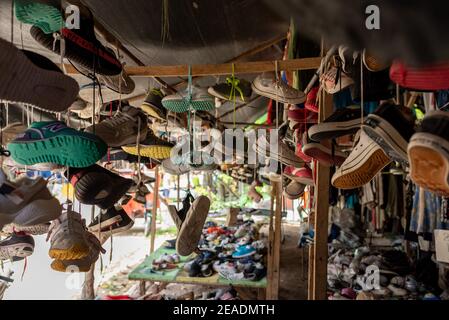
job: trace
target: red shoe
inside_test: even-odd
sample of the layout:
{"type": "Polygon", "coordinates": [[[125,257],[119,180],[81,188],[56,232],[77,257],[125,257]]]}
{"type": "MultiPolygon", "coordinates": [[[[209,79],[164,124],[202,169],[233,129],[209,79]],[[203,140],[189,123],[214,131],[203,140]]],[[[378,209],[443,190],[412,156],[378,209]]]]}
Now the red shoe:
{"type": "Polygon", "coordinates": [[[291,106],[288,111],[288,119],[299,123],[317,123],[318,118],[318,114],[310,111],[304,108],[300,108],[295,106],[291,106]]]}
{"type": "Polygon", "coordinates": [[[410,89],[430,91],[449,89],[449,63],[441,63],[419,68],[409,67],[400,62],[395,61],[390,68],[390,77],[392,81],[398,84],[402,87],[410,89]]]}
{"type": "Polygon", "coordinates": [[[306,166],[302,168],[296,168],[292,166],[286,166],[283,173],[293,180],[302,184],[307,185],[314,185],[314,182],[313,178],[312,171],[309,167],[306,166]]]}
{"type": "Polygon", "coordinates": [[[306,101],[305,104],[305,109],[306,109],[312,112],[317,113],[319,112],[318,97],[319,87],[315,87],[311,89],[311,90],[307,95],[306,101]]]}
{"type": "Polygon", "coordinates": [[[330,166],[334,165],[339,166],[344,162],[348,155],[340,151],[336,150],[335,149],[332,155],[332,148],[327,146],[322,143],[308,143],[302,147],[302,151],[305,155],[310,157],[325,165],[330,166]]]}
{"type": "Polygon", "coordinates": [[[309,163],[312,161],[312,157],[309,157],[311,156],[305,154],[302,150],[302,145],[299,143],[298,142],[295,154],[303,160],[304,162],[309,163]]]}

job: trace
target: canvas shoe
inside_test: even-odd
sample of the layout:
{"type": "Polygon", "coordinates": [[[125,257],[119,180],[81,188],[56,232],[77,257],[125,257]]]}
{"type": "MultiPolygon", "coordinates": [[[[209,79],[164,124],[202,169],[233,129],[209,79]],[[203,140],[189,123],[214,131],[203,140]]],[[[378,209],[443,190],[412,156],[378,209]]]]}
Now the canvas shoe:
{"type": "Polygon", "coordinates": [[[124,196],[131,187],[134,182],[130,179],[126,179],[98,165],[94,165],[86,168],[69,168],[65,173],[65,175],[75,189],[75,196],[82,204],[96,205],[103,209],[111,208],[120,198],[124,196]]]}
{"type": "Polygon", "coordinates": [[[449,89],[449,64],[445,63],[436,63],[422,67],[411,67],[399,61],[394,61],[390,69],[390,76],[391,80],[402,87],[415,91],[433,91],[449,89]]]}
{"type": "Polygon", "coordinates": [[[284,169],[284,174],[290,179],[305,185],[314,185],[314,183],[312,171],[308,166],[305,166],[301,168],[297,168],[292,166],[286,166],[284,169]]]}
{"type": "Polygon", "coordinates": [[[95,217],[94,219],[88,227],[89,231],[95,234],[101,230],[101,232],[110,233],[115,234],[123,232],[130,229],[135,223],[121,207],[113,207],[95,217]]]}
{"type": "Polygon", "coordinates": [[[421,124],[420,130],[412,136],[407,150],[410,163],[410,177],[416,184],[440,195],[449,195],[449,129],[449,116],[447,112],[439,111],[433,111],[426,115],[421,124]]]}
{"type": "Polygon", "coordinates": [[[54,259],[61,260],[69,260],[80,259],[88,256],[90,252],[90,248],[88,240],[88,231],[86,230],[85,223],[80,214],[69,210],[64,212],[58,219],[53,221],[46,240],[50,239],[51,244],[49,252],[49,256],[54,259]]]}
{"type": "Polygon", "coordinates": [[[79,167],[87,167],[93,164],[99,160],[106,154],[107,148],[106,144],[95,135],[89,133],[83,132],[67,127],[65,123],[57,121],[52,121],[48,122],[35,122],[27,129],[23,135],[18,137],[8,144],[8,149],[11,153],[13,160],[20,164],[28,165],[32,165],[40,163],[53,163],[64,166],[79,167]]]}
{"type": "Polygon", "coordinates": [[[362,127],[363,131],[382,148],[385,153],[389,156],[391,160],[399,162],[406,168],[408,164],[407,147],[411,137],[415,132],[415,120],[412,111],[405,107],[399,106],[389,103],[384,103],[372,114],[368,115],[362,127]]]}
{"type": "Polygon", "coordinates": [[[290,165],[296,167],[301,167],[304,165],[304,161],[299,157],[295,153],[289,146],[280,139],[278,139],[277,144],[277,150],[271,148],[269,140],[268,135],[262,135],[258,137],[257,143],[254,147],[259,156],[267,157],[280,162],[286,165],[290,165]]]}
{"type": "Polygon", "coordinates": [[[276,77],[275,72],[266,72],[256,77],[252,84],[252,88],[254,92],[260,95],[282,103],[293,104],[300,104],[304,102],[307,96],[303,92],[293,88],[284,83],[281,79],[278,84],[276,81],[276,77]]]}
{"type": "Polygon", "coordinates": [[[0,39],[0,68],[2,71],[0,75],[0,100],[15,103],[30,105],[39,109],[51,112],[61,112],[67,110],[75,100],[78,93],[79,87],[76,81],[72,78],[62,73],[60,69],[51,61],[45,57],[33,52],[18,49],[5,40],[0,39]]]}
{"type": "Polygon", "coordinates": [[[139,148],[140,148],[140,152],[138,152],[138,148],[135,142],[132,144],[122,146],[122,149],[126,152],[130,154],[138,156],[140,154],[142,156],[158,160],[164,160],[170,158],[171,154],[174,144],[158,137],[154,133],[151,129],[148,129],[146,138],[141,141],[139,148]]]}
{"type": "Polygon", "coordinates": [[[92,73],[104,75],[119,75],[122,71],[122,65],[115,55],[98,41],[95,35],[94,22],[91,13],[90,16],[81,16],[80,23],[81,29],[74,29],[62,28],[60,32],[61,37],[54,37],[53,34],[46,34],[38,27],[32,26],[30,30],[31,36],[41,45],[51,51],[59,55],[60,53],[60,38],[63,37],[65,41],[65,57],[72,62],[82,66],[87,69],[92,73]]]}
{"type": "Polygon", "coordinates": [[[236,102],[243,103],[247,102],[251,97],[252,91],[251,87],[251,83],[243,79],[236,79],[232,80],[232,78],[227,78],[226,82],[217,84],[213,86],[209,87],[208,92],[211,95],[219,99],[227,101],[233,101],[235,97],[236,102]]]}
{"type": "Polygon", "coordinates": [[[326,92],[330,94],[334,94],[354,84],[354,81],[345,73],[340,69],[336,67],[332,67],[320,77],[320,82],[322,87],[326,92]]]}
{"type": "Polygon", "coordinates": [[[307,95],[305,104],[304,105],[305,109],[306,109],[312,112],[317,113],[319,112],[319,106],[318,102],[320,91],[320,87],[313,87],[307,95]]]}
{"type": "Polygon", "coordinates": [[[12,260],[15,258],[24,258],[29,256],[33,254],[35,244],[34,240],[32,236],[21,233],[14,233],[9,237],[0,241],[0,261],[8,260],[12,260]]]}
{"type": "Polygon", "coordinates": [[[345,107],[347,108],[340,109],[336,111],[330,116],[321,123],[315,125],[311,127],[308,131],[309,139],[319,142],[323,140],[337,138],[341,136],[347,135],[354,134],[360,129],[361,123],[361,111],[359,107],[356,108],[352,107],[345,107]]]}
{"type": "Polygon", "coordinates": [[[371,181],[375,176],[380,171],[391,162],[391,161],[381,148],[363,131],[360,131],[360,134],[358,138],[355,142],[355,146],[349,156],[344,162],[336,171],[332,178],[332,185],[337,188],[342,189],[352,189],[361,187],[371,181]]]}
{"type": "Polygon", "coordinates": [[[86,132],[91,133],[95,132],[95,135],[99,136],[103,140],[104,140],[109,147],[119,147],[130,144],[136,144],[137,138],[140,134],[140,141],[142,142],[146,138],[148,130],[147,121],[146,117],[139,109],[129,106],[118,112],[112,117],[105,119],[95,126],[91,126],[85,129],[86,132]],[[140,132],[139,129],[139,117],[140,119],[140,132]]]}
{"type": "Polygon", "coordinates": [[[283,192],[285,196],[289,199],[293,200],[297,199],[303,195],[304,194],[305,186],[305,185],[296,181],[291,181],[286,187],[283,192]]]}
{"type": "Polygon", "coordinates": [[[12,223],[22,226],[31,226],[48,222],[59,217],[61,213],[61,207],[58,200],[52,196],[47,188],[47,181],[40,177],[34,180],[24,177],[20,178],[14,182],[9,181],[2,170],[0,170],[0,229],[6,225],[12,223]]]}
{"type": "Polygon", "coordinates": [[[100,253],[104,253],[106,252],[102,247],[100,242],[96,236],[89,232],[86,232],[86,237],[89,250],[88,254],[84,257],[79,259],[68,259],[62,260],[58,259],[54,260],[51,264],[51,268],[56,271],[61,272],[88,272],[93,264],[98,260],[100,253]]]}
{"type": "Polygon", "coordinates": [[[162,100],[164,97],[164,95],[160,89],[154,88],[150,90],[140,108],[147,114],[152,118],[158,119],[166,122],[167,115],[167,111],[162,105],[162,100]]]}
{"type": "MultiPolygon", "coordinates": [[[[90,104],[94,103],[101,106],[104,104],[109,103],[113,101],[119,100],[120,98],[125,99],[129,97],[129,94],[123,93],[122,91],[122,95],[118,92],[110,88],[102,83],[97,83],[91,82],[80,87],[79,96],[84,100],[90,104]],[[95,96],[93,93],[95,87],[95,96]]],[[[87,116],[87,112],[83,112],[82,114],[84,118],[87,116]]],[[[131,91],[132,88],[128,88],[127,91],[131,91]]],[[[120,77],[118,76],[110,76],[113,77],[120,77]]],[[[89,115],[92,117],[92,114],[89,115]]]]}
{"type": "Polygon", "coordinates": [[[362,55],[362,59],[363,63],[368,70],[372,72],[379,72],[389,68],[390,64],[386,62],[371,54],[365,49],[364,48],[362,55]]]}
{"type": "Polygon", "coordinates": [[[320,142],[322,143],[308,143],[302,147],[302,152],[306,155],[316,160],[322,164],[329,166],[335,165],[340,166],[348,156],[344,153],[334,148],[336,147],[325,141],[320,142]]]}
{"type": "Polygon", "coordinates": [[[206,89],[201,88],[197,87],[193,87],[191,97],[189,102],[189,94],[187,90],[183,92],[179,92],[175,94],[169,95],[162,99],[162,104],[167,110],[178,113],[188,112],[191,108],[198,111],[210,111],[215,109],[215,102],[214,97],[209,94],[206,89]]]}
{"type": "Polygon", "coordinates": [[[176,245],[176,250],[179,255],[183,256],[187,256],[191,254],[197,248],[199,241],[201,237],[203,227],[209,212],[210,204],[210,199],[204,196],[198,196],[192,204],[186,215],[185,219],[183,222],[177,238],[176,245]]]}
{"type": "Polygon", "coordinates": [[[79,97],[72,103],[68,110],[74,112],[80,111],[86,108],[87,106],[87,102],[79,97]]]}

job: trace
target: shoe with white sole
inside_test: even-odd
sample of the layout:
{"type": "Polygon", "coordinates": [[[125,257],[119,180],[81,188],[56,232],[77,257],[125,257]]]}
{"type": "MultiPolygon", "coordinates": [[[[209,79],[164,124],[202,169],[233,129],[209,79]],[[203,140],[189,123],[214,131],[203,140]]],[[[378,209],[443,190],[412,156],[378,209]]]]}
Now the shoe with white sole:
{"type": "Polygon", "coordinates": [[[281,103],[296,104],[300,104],[306,101],[306,96],[304,92],[298,90],[291,87],[286,84],[280,79],[278,84],[276,78],[275,72],[266,72],[256,77],[252,84],[252,90],[256,93],[262,96],[272,99],[281,103]]]}
{"type": "Polygon", "coordinates": [[[178,113],[183,113],[189,111],[190,109],[200,111],[212,111],[215,107],[215,101],[214,97],[209,94],[206,89],[193,86],[190,99],[189,101],[189,93],[187,90],[170,95],[166,96],[162,99],[162,103],[163,107],[170,111],[178,113]]]}
{"type": "Polygon", "coordinates": [[[401,163],[404,167],[408,167],[408,160],[407,149],[410,139],[415,132],[414,126],[415,124],[415,120],[411,109],[404,107],[395,105],[391,103],[384,103],[372,114],[369,115],[362,126],[362,130],[382,148],[385,153],[389,156],[391,160],[401,163]]]}
{"type": "Polygon", "coordinates": [[[62,209],[58,200],[52,196],[47,188],[47,181],[40,177],[34,180],[24,177],[20,178],[14,182],[8,180],[4,172],[0,169],[0,228],[8,224],[13,223],[23,226],[30,226],[47,222],[56,219],[60,216],[62,209]]]}
{"type": "Polygon", "coordinates": [[[326,146],[324,141],[321,143],[310,143],[306,144],[302,147],[302,151],[305,155],[310,157],[325,165],[330,166],[334,165],[338,166],[342,164],[347,157],[347,155],[331,146],[331,147],[326,146]]]}
{"type": "Polygon", "coordinates": [[[0,242],[0,261],[8,260],[12,260],[18,258],[24,258],[30,256],[34,252],[34,248],[35,244],[32,236],[20,233],[13,233],[11,236],[1,241],[0,242]]]}
{"type": "Polygon", "coordinates": [[[333,67],[322,75],[320,78],[320,82],[323,88],[326,92],[330,94],[334,94],[348,87],[355,82],[345,73],[340,68],[333,67]]]}
{"type": "Polygon", "coordinates": [[[389,158],[379,146],[367,135],[362,131],[361,131],[355,146],[349,156],[344,162],[336,171],[332,178],[332,185],[337,188],[342,189],[352,189],[361,187],[372,180],[378,172],[379,172],[392,161],[389,158]]]}
{"type": "Polygon", "coordinates": [[[2,230],[2,232],[8,234],[12,234],[15,232],[19,233],[22,232],[29,235],[42,235],[47,234],[50,226],[50,223],[44,223],[32,226],[23,226],[13,223],[11,224],[5,225],[2,230]]]}
{"type": "Polygon", "coordinates": [[[93,233],[98,233],[101,229],[101,232],[116,234],[130,229],[135,223],[121,207],[118,208],[114,207],[109,209],[105,212],[97,216],[88,227],[89,231],[93,233]]]}
{"type": "Polygon", "coordinates": [[[413,135],[408,146],[408,156],[410,163],[410,175],[413,182],[422,187],[440,195],[449,196],[449,113],[442,111],[434,111],[425,116],[421,124],[420,130],[413,135]]]}
{"type": "Polygon", "coordinates": [[[130,144],[136,144],[138,135],[140,135],[140,141],[142,142],[146,138],[148,130],[147,121],[147,117],[138,109],[130,106],[123,108],[123,111],[119,112],[114,116],[106,119],[94,126],[96,127],[91,126],[85,129],[85,132],[94,133],[104,141],[110,147],[119,147],[130,144]],[[139,117],[140,119],[140,132],[139,129],[139,117]]]}
{"type": "Polygon", "coordinates": [[[309,139],[319,142],[323,140],[332,139],[347,135],[354,134],[360,129],[361,123],[361,111],[359,107],[345,107],[347,108],[340,109],[336,111],[330,116],[321,123],[315,125],[311,127],[308,131],[309,139]]]}
{"type": "Polygon", "coordinates": [[[80,214],[70,210],[63,213],[59,219],[53,221],[48,233],[47,239],[50,239],[51,243],[49,254],[51,258],[59,260],[71,260],[84,258],[90,253],[90,247],[87,238],[88,232],[85,226],[85,221],[82,219],[80,214]]]}

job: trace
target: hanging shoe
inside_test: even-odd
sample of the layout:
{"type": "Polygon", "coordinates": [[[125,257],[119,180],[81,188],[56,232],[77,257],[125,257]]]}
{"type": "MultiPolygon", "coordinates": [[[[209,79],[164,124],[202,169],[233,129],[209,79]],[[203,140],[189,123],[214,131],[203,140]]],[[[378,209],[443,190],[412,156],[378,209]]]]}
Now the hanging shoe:
{"type": "Polygon", "coordinates": [[[63,213],[58,219],[53,221],[49,231],[47,239],[50,239],[51,243],[49,254],[51,258],[59,260],[71,260],[84,258],[89,255],[90,251],[89,243],[87,238],[89,234],[85,226],[85,222],[79,213],[70,210],[63,213]]]}
{"type": "Polygon", "coordinates": [[[194,252],[198,245],[199,241],[201,237],[203,227],[209,212],[210,205],[210,201],[207,197],[203,196],[199,196],[192,204],[188,212],[179,232],[176,243],[176,250],[179,255],[183,256],[187,256],[194,252]]]}
{"type": "Polygon", "coordinates": [[[16,18],[21,22],[25,24],[30,24],[40,28],[45,34],[52,34],[61,30],[65,25],[63,17],[59,9],[53,6],[36,1],[26,0],[14,0],[14,9],[16,18]]]}
{"type": "MultiPolygon", "coordinates": [[[[122,111],[118,112],[112,117],[106,119],[95,125],[95,134],[103,140],[110,147],[119,147],[130,144],[136,144],[137,138],[140,134],[140,142],[144,141],[147,136],[148,131],[147,118],[139,109],[130,106],[128,107],[124,107],[122,111]],[[141,119],[140,132],[138,123],[139,118],[141,119]]],[[[91,126],[85,129],[85,132],[92,133],[94,132],[94,126],[91,126]]]]}
{"type": "Polygon", "coordinates": [[[22,233],[30,235],[42,235],[47,234],[50,226],[50,222],[46,223],[45,223],[29,226],[21,226],[17,224],[13,223],[4,226],[2,230],[2,232],[9,234],[18,233],[22,233]]]}
{"type": "Polygon", "coordinates": [[[250,187],[248,192],[248,196],[256,203],[260,203],[262,201],[263,197],[257,190],[256,187],[262,185],[259,181],[255,180],[254,180],[250,187]]]}
{"type": "Polygon", "coordinates": [[[171,175],[182,175],[191,171],[191,170],[190,166],[186,164],[182,164],[178,165],[174,164],[170,158],[169,158],[162,161],[162,169],[163,169],[165,173],[167,173],[171,175]]]}
{"type": "Polygon", "coordinates": [[[24,177],[20,178],[14,182],[8,180],[4,172],[0,169],[0,230],[6,225],[12,223],[21,226],[31,226],[48,222],[58,218],[61,214],[61,207],[58,200],[52,196],[47,188],[47,181],[40,177],[34,180],[24,177]]]}
{"type": "Polygon", "coordinates": [[[422,67],[410,67],[399,61],[394,61],[390,69],[390,76],[391,80],[400,86],[411,90],[412,91],[433,91],[449,89],[449,64],[445,63],[436,63],[422,67]]]}
{"type": "Polygon", "coordinates": [[[96,205],[102,209],[107,209],[112,207],[120,198],[124,196],[131,187],[134,182],[130,179],[126,179],[96,164],[86,168],[69,168],[69,170],[65,172],[65,175],[75,189],[75,196],[81,203],[91,205],[96,205]]]}
{"type": "Polygon", "coordinates": [[[290,179],[305,185],[314,185],[314,183],[312,171],[308,166],[305,166],[301,168],[296,168],[292,166],[286,166],[284,169],[284,174],[290,179]]]}
{"type": "Polygon", "coordinates": [[[27,165],[32,165],[40,163],[54,163],[62,166],[81,167],[87,167],[95,163],[99,160],[106,154],[107,148],[106,144],[95,135],[89,133],[83,132],[67,127],[65,123],[57,121],[52,121],[48,122],[34,122],[25,132],[22,136],[17,138],[8,144],[8,149],[11,153],[13,160],[20,164],[27,165]]]}
{"type": "Polygon", "coordinates": [[[276,81],[276,77],[275,72],[266,72],[256,77],[252,84],[252,88],[254,92],[262,96],[272,99],[281,103],[292,104],[300,104],[304,102],[306,97],[304,93],[287,85],[281,79],[277,85],[276,81]]]}
{"type": "Polygon", "coordinates": [[[313,87],[307,95],[305,105],[304,104],[305,109],[306,109],[312,112],[317,113],[319,112],[319,106],[318,101],[319,87],[313,87]]]}
{"type": "Polygon", "coordinates": [[[320,81],[321,85],[325,91],[329,94],[334,94],[354,84],[354,81],[345,73],[340,69],[336,67],[332,67],[331,69],[326,72],[320,77],[320,81]]]}
{"type": "Polygon", "coordinates": [[[29,256],[33,254],[35,244],[34,240],[32,236],[20,233],[14,233],[9,237],[0,241],[0,261],[8,260],[12,260],[15,258],[24,258],[29,256]]]}
{"type": "Polygon", "coordinates": [[[39,28],[35,26],[31,27],[30,32],[32,37],[40,44],[49,50],[59,55],[60,53],[60,38],[63,37],[65,42],[65,57],[71,61],[82,66],[87,69],[92,73],[111,76],[120,74],[122,71],[122,65],[118,59],[96,38],[94,28],[94,23],[91,13],[89,17],[80,16],[80,29],[73,29],[63,28],[59,37],[55,39],[53,34],[46,34],[39,28]]]}
{"type": "Polygon", "coordinates": [[[36,53],[24,50],[19,50],[8,42],[4,40],[0,39],[0,68],[2,71],[0,77],[0,100],[30,105],[43,110],[51,112],[61,112],[67,110],[75,100],[77,96],[79,88],[78,83],[72,78],[62,73],[60,69],[52,62],[47,58],[36,53]]]}
{"type": "Polygon", "coordinates": [[[153,88],[148,94],[145,99],[140,108],[147,114],[149,115],[149,117],[165,121],[167,117],[167,111],[162,105],[162,100],[164,97],[164,95],[160,89],[153,88]]]}
{"type": "Polygon", "coordinates": [[[128,215],[121,207],[113,207],[95,217],[94,219],[88,227],[89,231],[95,234],[99,233],[100,227],[102,233],[111,234],[115,234],[123,232],[132,228],[134,222],[128,215]]]}
{"type": "Polygon", "coordinates": [[[56,271],[63,272],[88,272],[93,264],[98,260],[100,253],[107,253],[101,246],[100,242],[96,236],[89,232],[86,232],[87,243],[89,248],[89,252],[85,257],[78,259],[67,259],[63,260],[59,259],[54,260],[51,264],[51,268],[56,271]]]}
{"type": "Polygon", "coordinates": [[[20,122],[15,122],[10,124],[3,128],[2,129],[2,140],[0,144],[1,145],[5,146],[12,141],[19,135],[24,133],[27,129],[27,127],[20,122]]]}
{"type": "Polygon", "coordinates": [[[308,143],[302,147],[302,152],[308,156],[316,160],[322,164],[328,166],[334,166],[332,165],[340,166],[344,162],[347,157],[345,153],[335,149],[330,143],[326,143],[326,141],[322,141],[321,143],[308,143]]]}
{"type": "MultiPolygon", "coordinates": [[[[162,160],[170,158],[172,148],[174,147],[174,144],[172,143],[157,137],[152,130],[148,130],[148,134],[145,140],[141,141],[140,146],[140,155],[145,157],[154,158],[152,159],[162,160]]],[[[135,142],[121,147],[124,151],[133,155],[139,155],[137,146],[135,142]]]]}
{"type": "Polygon", "coordinates": [[[336,171],[332,178],[332,185],[339,189],[353,189],[361,187],[371,181],[376,175],[380,171],[391,162],[388,156],[384,152],[364,131],[360,131],[360,134],[355,142],[355,146],[349,156],[344,162],[336,171]]]}
{"type": "Polygon", "coordinates": [[[379,72],[389,68],[390,64],[369,53],[366,49],[363,50],[362,59],[363,63],[368,70],[372,72],[379,72]]]}
{"type": "Polygon", "coordinates": [[[174,112],[181,113],[186,112],[190,110],[190,108],[197,111],[207,111],[214,110],[215,106],[215,101],[213,97],[208,93],[206,89],[201,88],[197,87],[192,87],[192,94],[190,102],[188,100],[188,91],[180,92],[167,96],[162,99],[162,105],[168,110],[174,112]]]}
{"type": "Polygon", "coordinates": [[[234,97],[235,97],[236,102],[243,103],[248,102],[251,97],[252,93],[251,83],[243,79],[237,79],[236,77],[233,82],[232,78],[227,78],[227,81],[224,83],[217,84],[208,88],[208,93],[213,96],[219,99],[227,101],[233,101],[234,97]]]}
{"type": "Polygon", "coordinates": [[[73,112],[77,112],[82,110],[86,108],[87,106],[87,102],[79,97],[77,97],[77,98],[72,104],[69,108],[68,110],[73,112]]]}
{"type": "Polygon", "coordinates": [[[305,185],[296,181],[291,181],[285,188],[283,193],[288,199],[293,200],[297,199],[303,195],[304,193],[305,185]]]}

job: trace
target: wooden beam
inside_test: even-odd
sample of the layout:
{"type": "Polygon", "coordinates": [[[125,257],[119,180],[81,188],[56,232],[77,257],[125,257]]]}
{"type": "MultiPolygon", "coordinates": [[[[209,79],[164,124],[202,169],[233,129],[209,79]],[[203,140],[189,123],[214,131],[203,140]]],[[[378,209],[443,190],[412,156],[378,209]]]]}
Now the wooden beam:
{"type": "MultiPolygon", "coordinates": [[[[188,65],[174,65],[172,66],[126,66],[125,70],[129,76],[142,77],[170,77],[189,76],[188,65]]],[[[286,60],[278,60],[278,71],[291,71],[316,69],[320,67],[321,57],[315,57],[311,58],[306,58],[286,60]]],[[[254,62],[238,62],[234,63],[234,74],[254,74],[272,71],[275,71],[275,61],[256,61],[254,62]]],[[[232,63],[226,63],[224,64],[207,64],[191,65],[191,76],[197,76],[220,75],[228,75],[232,74],[232,63]]],[[[65,65],[68,74],[77,74],[77,71],[70,65],[65,65]]]]}
{"type": "MultiPolygon", "coordinates": [[[[328,223],[329,201],[329,192],[330,168],[319,163],[318,162],[317,173],[317,181],[315,191],[315,224],[313,275],[313,292],[312,296],[313,300],[327,300],[327,271],[328,249],[328,223]]],[[[333,98],[323,90],[320,101],[319,123],[323,121],[332,113],[333,107],[333,98]]]]}
{"type": "Polygon", "coordinates": [[[155,176],[156,180],[154,184],[153,195],[152,215],[151,222],[150,249],[150,253],[153,253],[155,249],[156,224],[158,204],[158,197],[160,181],[159,169],[158,165],[155,169],[155,176]]]}

